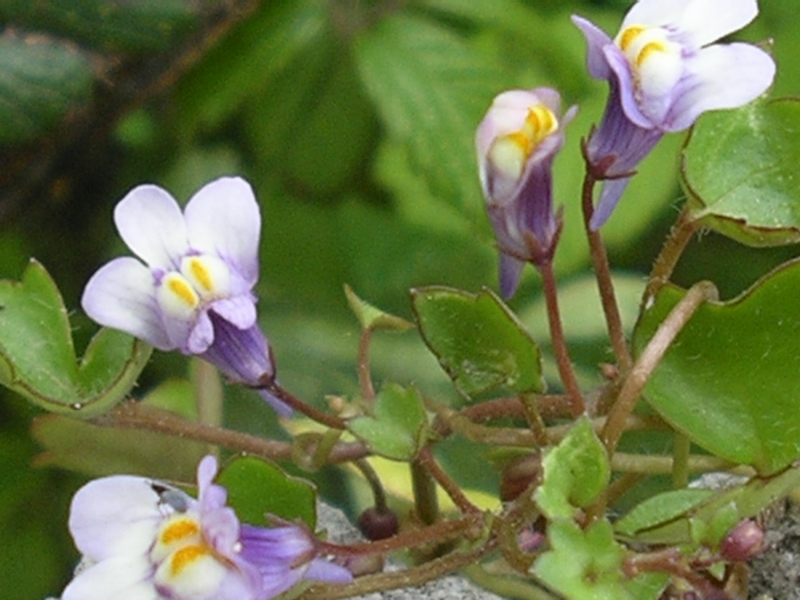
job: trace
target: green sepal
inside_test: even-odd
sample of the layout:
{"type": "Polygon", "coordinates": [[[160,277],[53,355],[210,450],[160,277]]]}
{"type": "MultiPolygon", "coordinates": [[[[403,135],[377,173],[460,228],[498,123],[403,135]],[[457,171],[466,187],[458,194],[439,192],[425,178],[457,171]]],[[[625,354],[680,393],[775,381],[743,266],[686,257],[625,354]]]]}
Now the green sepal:
{"type": "Polygon", "coordinates": [[[344,291],[349,305],[361,325],[362,329],[369,330],[381,330],[397,332],[404,332],[414,327],[414,324],[406,320],[391,314],[385,312],[357,296],[349,285],[344,285],[344,291]]]}

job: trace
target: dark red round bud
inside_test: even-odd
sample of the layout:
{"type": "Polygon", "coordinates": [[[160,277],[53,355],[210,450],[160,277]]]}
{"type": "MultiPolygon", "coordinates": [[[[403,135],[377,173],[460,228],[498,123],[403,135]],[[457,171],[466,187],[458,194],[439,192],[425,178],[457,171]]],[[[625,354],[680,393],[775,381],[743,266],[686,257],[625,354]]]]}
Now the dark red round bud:
{"type": "Polygon", "coordinates": [[[761,553],[765,547],[765,534],[761,527],[755,522],[751,520],[743,520],[734,527],[725,537],[720,546],[720,556],[725,560],[729,562],[746,562],[761,553]]]}
{"type": "Polygon", "coordinates": [[[399,522],[397,517],[391,510],[387,509],[381,511],[375,507],[371,507],[362,512],[357,521],[358,528],[367,539],[374,541],[388,538],[396,535],[399,529],[399,522]]]}

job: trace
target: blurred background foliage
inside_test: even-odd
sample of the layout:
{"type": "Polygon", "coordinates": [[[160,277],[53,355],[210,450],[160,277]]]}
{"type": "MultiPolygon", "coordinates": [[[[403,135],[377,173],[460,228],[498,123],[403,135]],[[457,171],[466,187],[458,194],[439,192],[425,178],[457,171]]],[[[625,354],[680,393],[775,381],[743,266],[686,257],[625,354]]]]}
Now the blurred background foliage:
{"type": "MultiPolygon", "coordinates": [[[[630,2],[617,0],[0,0],[0,223],[0,276],[17,279],[31,256],[42,261],[62,289],[80,349],[96,329],[79,310],[80,291],[91,273],[110,257],[125,252],[112,227],[112,206],[134,185],[150,181],[168,188],[182,203],[203,184],[221,174],[241,174],[253,184],[264,213],[260,314],[275,351],[282,381],[301,396],[320,402],[326,394],[356,395],[354,360],[359,330],[341,291],[345,282],[371,303],[410,319],[409,287],[445,283],[472,291],[496,286],[496,257],[476,175],[472,135],[494,95],[507,88],[558,87],[567,105],[580,104],[580,114],[567,131],[568,145],[556,162],[556,201],[566,206],[566,226],[556,264],[564,287],[565,326],[585,385],[595,380],[597,363],[609,358],[582,235],[578,201],[582,172],[579,142],[601,115],[607,88],[584,73],[584,40],[568,16],[578,12],[614,33],[630,2]]],[[[41,455],[29,427],[37,412],[8,393],[0,406],[0,538],[7,544],[0,556],[0,590],[5,600],[27,600],[59,592],[77,558],[65,531],[69,498],[85,476],[104,469],[41,455]],[[31,463],[78,466],[82,477],[57,468],[29,469],[31,463]]],[[[675,176],[682,135],[669,136],[646,162],[604,232],[618,273],[623,311],[631,326],[645,275],[683,199],[675,176]]],[[[724,298],[734,296],[795,250],[751,250],[710,235],[691,247],[675,274],[679,284],[707,278],[717,282],[724,298]]],[[[427,396],[460,401],[414,332],[376,338],[374,363],[377,381],[415,382],[427,396]]],[[[741,37],[758,43],[772,38],[779,69],[774,94],[795,94],[800,74],[799,14],[788,2],[761,0],[761,16],[741,37]]],[[[275,431],[275,418],[250,394],[227,389],[226,424],[261,434],[275,431]]],[[[443,459],[465,485],[494,492],[497,476],[457,457],[484,450],[453,441],[443,459]]],[[[546,350],[546,320],[532,269],[512,305],[546,350]]],[[[136,393],[142,396],[167,377],[189,377],[186,360],[157,353],[136,393]]],[[[325,470],[322,487],[341,501],[352,501],[347,483],[325,470]]],[[[181,462],[154,441],[150,462],[181,462]]],[[[192,393],[179,381],[160,395],[192,393]]],[[[38,421],[35,433],[46,437],[48,422],[38,421]]]]}

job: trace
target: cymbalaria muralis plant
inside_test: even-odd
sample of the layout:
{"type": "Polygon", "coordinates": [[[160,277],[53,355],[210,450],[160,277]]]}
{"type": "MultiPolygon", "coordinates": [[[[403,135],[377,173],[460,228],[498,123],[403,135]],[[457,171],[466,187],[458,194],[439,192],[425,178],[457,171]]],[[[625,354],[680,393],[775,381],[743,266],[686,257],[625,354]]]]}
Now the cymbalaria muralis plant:
{"type": "MultiPolygon", "coordinates": [[[[736,599],[742,597],[744,564],[764,549],[763,512],[800,486],[800,405],[794,392],[800,382],[800,261],[789,259],[733,300],[721,301],[715,284],[702,280],[683,289],[672,282],[674,268],[696,232],[709,229],[753,248],[800,242],[800,186],[793,183],[800,154],[800,102],[769,96],[777,68],[767,45],[718,41],[751,23],[759,13],[755,0],[639,0],[628,10],[613,38],[581,15],[571,20],[585,39],[587,76],[609,84],[604,111],[590,116],[588,131],[577,129],[586,111],[546,80],[528,88],[498,89],[474,127],[475,188],[482,193],[499,263],[499,296],[488,287],[473,292],[433,285],[411,289],[410,321],[374,307],[345,284],[345,298],[360,325],[352,394],[326,381],[327,403],[303,396],[278,377],[278,370],[256,295],[263,245],[261,208],[269,219],[269,194],[235,175],[209,181],[182,207],[163,187],[137,185],[114,207],[113,223],[132,255],[112,259],[87,281],[80,306],[101,328],[77,364],[62,297],[42,265],[32,261],[19,284],[0,285],[0,333],[26,331],[25,339],[0,342],[0,382],[57,416],[60,428],[82,419],[85,435],[142,435],[124,450],[136,457],[155,436],[171,440],[197,463],[197,484],[157,473],[115,474],[89,481],[74,494],[68,526],[82,561],[61,594],[63,600],[265,600],[276,597],[341,598],[417,585],[459,570],[502,596],[578,600],[736,599]],[[677,172],[687,197],[644,285],[634,328],[625,328],[604,237],[641,165],[665,136],[685,135],[677,172]],[[577,221],[585,234],[603,315],[607,360],[589,378],[575,369],[575,348],[565,333],[557,266],[568,223],[577,221]],[[374,336],[415,328],[456,391],[446,399],[414,378],[373,383],[374,336]],[[334,472],[370,496],[357,521],[366,541],[350,544],[330,540],[316,520],[317,496],[311,481],[334,472]],[[193,406],[175,405],[166,384],[135,385],[153,350],[193,357],[193,406]],[[556,196],[559,167],[572,136],[580,136],[584,174],[578,203],[556,196]],[[541,289],[541,316],[550,335],[540,347],[507,303],[531,291],[527,276],[541,289]],[[259,395],[265,419],[281,430],[230,418],[229,401],[259,395]],[[497,472],[497,488],[477,492],[461,483],[457,467],[497,472]],[[741,476],[723,491],[692,487],[695,476],[718,470],[741,476]],[[441,448],[451,440],[466,443],[444,461],[441,448]],[[395,475],[399,465],[411,485],[395,475]],[[229,387],[218,387],[217,370],[229,387]]],[[[303,356],[309,377],[324,377],[311,351],[303,356]]],[[[172,461],[168,450],[153,468],[172,461]]],[[[307,233],[292,232],[301,248],[307,233]]]]}

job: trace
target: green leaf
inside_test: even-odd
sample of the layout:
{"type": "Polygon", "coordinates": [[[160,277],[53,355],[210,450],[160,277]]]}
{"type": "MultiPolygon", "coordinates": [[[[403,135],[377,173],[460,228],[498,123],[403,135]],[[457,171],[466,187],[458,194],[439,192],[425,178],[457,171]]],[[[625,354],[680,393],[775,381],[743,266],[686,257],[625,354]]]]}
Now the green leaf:
{"type": "Polygon", "coordinates": [[[699,119],[683,152],[682,178],[691,210],[691,216],[697,225],[710,228],[749,246],[770,246],[800,242],[800,181],[795,174],[800,160],[800,101],[796,98],[757,101],[735,110],[711,112],[699,119]]]}
{"type": "Polygon", "coordinates": [[[228,504],[233,507],[241,521],[249,524],[260,525],[267,523],[266,515],[274,515],[289,521],[303,520],[312,531],[316,523],[316,492],[312,484],[306,480],[290,476],[277,466],[258,457],[239,457],[225,466],[217,477],[216,482],[228,490],[228,504]]]}
{"type": "Polygon", "coordinates": [[[414,161],[426,175],[438,193],[463,210],[475,215],[483,206],[476,172],[473,140],[475,129],[495,94],[504,87],[502,71],[485,53],[477,52],[453,31],[423,17],[396,11],[356,38],[355,57],[362,80],[390,135],[406,142],[411,150],[414,161]]]}
{"type": "Polygon", "coordinates": [[[239,25],[219,44],[212,49],[198,66],[181,81],[178,88],[181,105],[180,118],[183,125],[192,130],[198,127],[210,128],[218,125],[227,117],[248,97],[261,91],[259,102],[267,104],[271,102],[269,86],[273,77],[284,69],[302,51],[317,42],[326,22],[326,5],[315,0],[283,0],[263,3],[255,12],[239,25]]]}
{"type": "Polygon", "coordinates": [[[605,520],[597,521],[584,530],[572,521],[558,520],[550,523],[547,533],[551,549],[538,558],[531,571],[549,587],[571,600],[654,600],[659,597],[668,580],[666,575],[658,573],[645,573],[629,581],[623,573],[624,548],[614,540],[612,526],[605,520]]]}
{"type": "Polygon", "coordinates": [[[445,287],[428,287],[412,290],[412,302],[419,328],[424,340],[460,391],[469,396],[502,388],[514,393],[541,392],[544,386],[541,374],[541,359],[538,347],[509,308],[487,288],[476,294],[445,287]]]}
{"type": "Polygon", "coordinates": [[[703,489],[682,489],[665,492],[649,498],[639,504],[615,523],[614,528],[617,534],[629,537],[633,537],[649,529],[660,526],[685,515],[690,510],[716,494],[713,490],[703,489]]]}
{"type": "Polygon", "coordinates": [[[545,516],[551,519],[560,518],[571,519],[575,513],[575,509],[585,507],[593,503],[608,484],[610,476],[610,467],[605,448],[594,432],[591,421],[585,416],[577,421],[563,440],[554,448],[547,453],[542,462],[544,473],[542,484],[536,490],[534,498],[545,516]]]}
{"type": "Polygon", "coordinates": [[[47,410],[87,418],[103,413],[121,401],[132,387],[148,360],[152,349],[146,344],[118,331],[101,329],[91,341],[80,364],[76,362],[67,312],[55,283],[39,263],[31,261],[20,283],[7,280],[0,281],[0,383],[47,410]]]}
{"type": "MultiPolygon", "coordinates": [[[[800,429],[791,425],[800,421],[800,404],[797,400],[797,391],[800,386],[800,372],[795,366],[800,350],[800,313],[793,309],[800,294],[800,262],[795,261],[778,268],[736,299],[724,303],[710,302],[702,305],[677,337],[652,375],[645,388],[645,397],[661,416],[697,444],[714,454],[737,463],[752,465],[764,476],[786,467],[800,456],[800,429]]],[[[686,294],[674,285],[662,289],[652,306],[643,313],[634,333],[635,352],[640,353],[673,306],[686,294]]]]}
{"type": "Polygon", "coordinates": [[[403,388],[395,384],[387,384],[375,397],[371,416],[356,417],[348,421],[347,427],[355,436],[364,441],[372,452],[390,459],[401,461],[411,460],[425,442],[428,429],[428,419],[420,396],[415,388],[403,388]]]}
{"type": "Polygon", "coordinates": [[[361,325],[362,329],[402,332],[414,327],[414,324],[399,317],[387,313],[375,307],[371,304],[358,297],[349,286],[345,284],[344,289],[347,300],[351,309],[355,314],[361,325]]]}
{"type": "Polygon", "coordinates": [[[634,540],[645,544],[668,545],[695,545],[699,543],[716,544],[734,524],[744,519],[754,517],[779,500],[786,497],[800,486],[800,468],[792,467],[773,477],[767,478],[755,477],[744,484],[717,492],[693,507],[687,507],[687,511],[673,519],[646,529],[637,530],[634,540]]]}
{"type": "Polygon", "coordinates": [[[12,21],[29,29],[51,31],[92,46],[115,51],[158,51],[166,48],[198,21],[198,4],[189,0],[138,0],[131,2],[116,0],[44,0],[33,2],[26,0],[0,0],[0,20],[5,22],[12,21]]]}
{"type": "Polygon", "coordinates": [[[73,46],[41,36],[29,38],[23,38],[6,31],[0,37],[0,114],[0,143],[13,144],[29,140],[50,130],[62,120],[69,112],[87,104],[92,93],[93,71],[89,59],[73,46]]]}
{"type": "MultiPolygon", "coordinates": [[[[144,430],[108,428],[60,415],[46,415],[36,419],[31,428],[32,435],[45,450],[36,458],[36,465],[54,466],[94,476],[101,476],[122,473],[135,474],[178,482],[194,482],[197,464],[208,451],[208,444],[183,439],[167,434],[144,430]]],[[[144,396],[139,402],[143,405],[171,411],[193,422],[198,417],[193,385],[187,380],[172,379],[163,382],[144,396]]]]}

